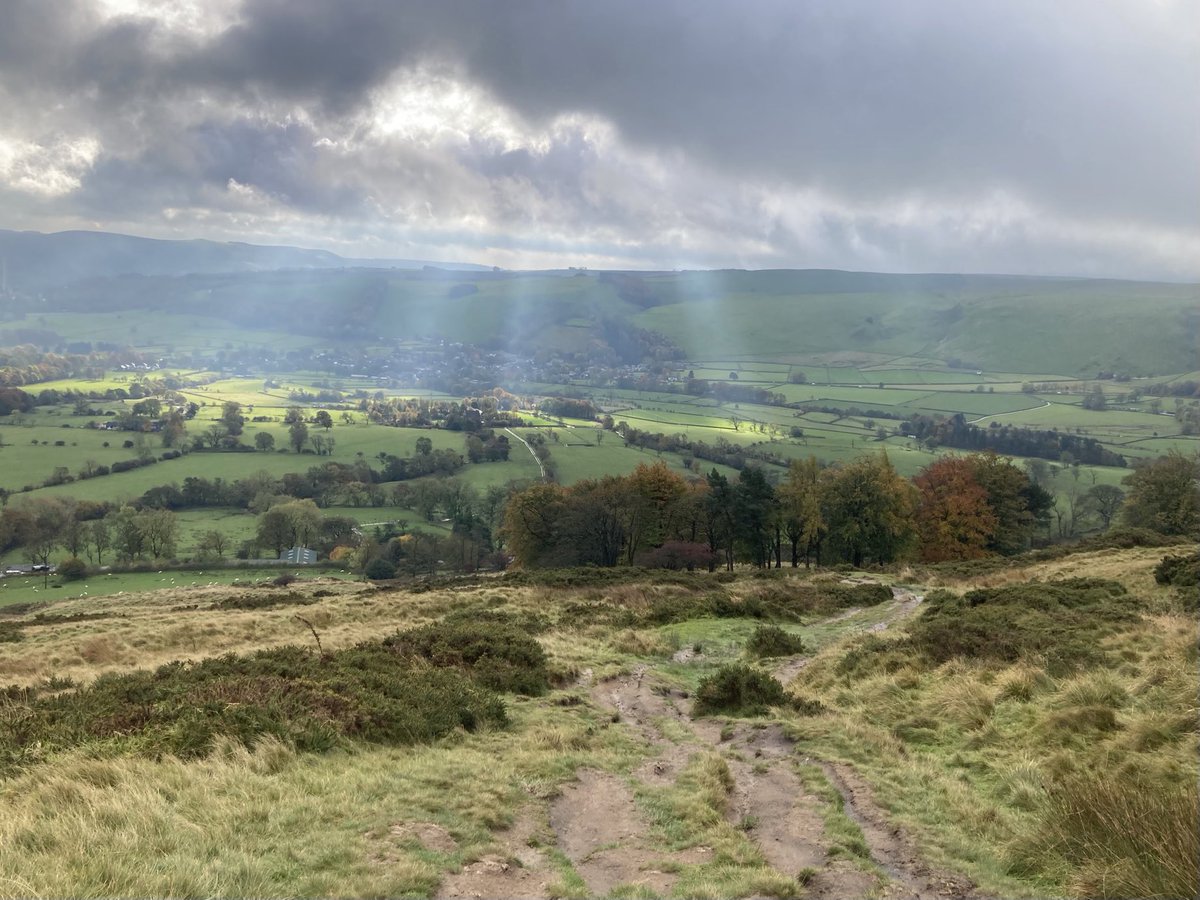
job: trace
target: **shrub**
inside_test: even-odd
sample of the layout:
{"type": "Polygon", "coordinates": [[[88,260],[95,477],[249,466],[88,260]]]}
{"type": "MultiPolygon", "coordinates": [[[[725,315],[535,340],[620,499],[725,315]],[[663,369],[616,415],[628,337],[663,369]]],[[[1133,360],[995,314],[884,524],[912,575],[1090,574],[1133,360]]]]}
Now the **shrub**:
{"type": "Polygon", "coordinates": [[[744,664],[724,665],[714,674],[703,679],[698,687],[693,711],[695,715],[728,714],[746,716],[758,716],[767,714],[769,707],[787,706],[789,702],[788,698],[779,682],[769,675],[744,664]]]}
{"type": "Polygon", "coordinates": [[[22,629],[15,623],[9,622],[0,622],[0,643],[15,643],[21,641],[24,637],[22,629]]]}
{"type": "Polygon", "coordinates": [[[912,645],[937,665],[957,656],[1012,662],[1025,658],[1040,659],[1051,674],[1058,675],[1105,659],[1100,639],[1117,628],[1138,621],[1137,603],[1118,582],[1079,578],[1050,583],[1030,582],[993,589],[976,590],[959,597],[944,591],[931,592],[925,599],[923,615],[909,627],[912,645]]]}
{"type": "Polygon", "coordinates": [[[508,719],[501,699],[463,674],[449,669],[415,669],[398,659],[395,653],[375,642],[320,656],[298,647],[283,647],[244,656],[228,655],[195,663],[175,661],[153,670],[101,675],[89,686],[66,693],[44,694],[36,688],[23,689],[9,706],[22,705],[13,727],[0,734],[0,772],[58,749],[103,742],[109,750],[196,757],[206,754],[220,735],[251,746],[264,735],[272,735],[304,751],[325,751],[347,738],[398,745],[429,741],[462,727],[470,731],[487,724],[504,725],[508,719]]]}
{"type": "Polygon", "coordinates": [[[83,561],[76,557],[72,557],[60,563],[57,567],[57,571],[64,582],[80,580],[87,576],[87,566],[83,561]]]}
{"type": "Polygon", "coordinates": [[[436,665],[463,669],[488,688],[530,695],[541,695],[550,687],[546,656],[542,646],[515,622],[490,620],[449,620],[398,633],[384,640],[383,645],[397,655],[424,659],[436,665]]]}
{"type": "Polygon", "coordinates": [[[746,651],[752,656],[761,658],[786,656],[803,653],[805,649],[800,636],[785,631],[777,626],[771,625],[759,625],[746,643],[746,651]]]}
{"type": "Polygon", "coordinates": [[[1195,587],[1200,586],[1200,555],[1193,554],[1186,556],[1165,556],[1156,567],[1154,571],[1155,581],[1160,584],[1178,587],[1195,587]]]}
{"type": "Polygon", "coordinates": [[[389,580],[395,578],[396,574],[396,568],[394,564],[385,558],[380,557],[373,560],[368,564],[365,570],[365,576],[371,580],[389,580]]]}

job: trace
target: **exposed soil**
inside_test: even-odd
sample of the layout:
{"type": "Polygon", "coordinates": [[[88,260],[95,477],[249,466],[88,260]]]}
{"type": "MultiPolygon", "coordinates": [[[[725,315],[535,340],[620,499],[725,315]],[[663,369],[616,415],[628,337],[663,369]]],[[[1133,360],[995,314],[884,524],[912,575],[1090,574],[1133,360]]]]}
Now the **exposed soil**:
{"type": "Polygon", "coordinates": [[[658,894],[668,893],[677,878],[675,874],[662,871],[657,865],[669,854],[653,850],[647,824],[637,810],[631,790],[623,780],[609,774],[585,770],[579,773],[577,782],[567,786],[551,806],[550,823],[557,838],[559,848],[571,861],[592,895],[603,896],[619,885],[640,885],[658,894]]]}
{"type": "MultiPolygon", "coordinates": [[[[746,832],[773,869],[806,882],[805,895],[826,900],[872,896],[902,900],[980,899],[967,878],[932,869],[922,859],[914,843],[890,821],[863,780],[846,765],[820,763],[829,781],[841,794],[846,815],[860,827],[876,870],[830,854],[824,826],[824,801],[807,791],[795,771],[796,747],[778,725],[739,723],[729,726],[707,718],[691,719],[688,695],[658,683],[652,670],[643,666],[624,676],[600,682],[585,677],[579,686],[589,690],[593,704],[612,712],[617,722],[645,742],[649,760],[632,775],[635,782],[655,787],[673,785],[693,754],[701,750],[722,751],[733,779],[725,812],[728,821],[746,832]]],[[[603,772],[582,769],[549,808],[548,821],[560,851],[570,860],[593,896],[603,896],[619,886],[637,886],[658,894],[670,893],[678,866],[703,862],[713,851],[703,846],[676,853],[657,849],[650,829],[635,802],[629,781],[603,772]]],[[[522,846],[537,828],[522,822],[497,837],[509,857],[487,856],[447,879],[437,897],[543,897],[557,877],[541,853],[522,846]]],[[[913,613],[922,597],[894,588],[895,603],[883,626],[913,613]]],[[[781,663],[774,676],[787,685],[808,661],[799,656],[781,663]]],[[[852,609],[835,618],[844,619],[855,613],[852,609]]]]}
{"type": "Polygon", "coordinates": [[[539,831],[545,811],[527,806],[511,828],[497,834],[496,838],[503,851],[487,855],[463,867],[462,871],[446,876],[435,896],[438,900],[472,900],[476,898],[510,898],[517,900],[549,900],[551,885],[557,881],[558,875],[549,865],[544,852],[530,845],[531,838],[539,831]]]}

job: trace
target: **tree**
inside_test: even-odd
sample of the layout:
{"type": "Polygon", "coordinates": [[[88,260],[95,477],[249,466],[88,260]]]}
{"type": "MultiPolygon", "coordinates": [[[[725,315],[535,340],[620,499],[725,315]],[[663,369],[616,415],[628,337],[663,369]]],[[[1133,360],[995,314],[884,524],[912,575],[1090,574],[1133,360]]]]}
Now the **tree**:
{"type": "Polygon", "coordinates": [[[788,474],[776,493],[780,507],[780,513],[784,534],[790,545],[791,551],[790,555],[792,568],[797,567],[801,548],[804,556],[805,568],[809,567],[811,554],[818,549],[825,531],[825,524],[821,514],[820,491],[820,467],[815,457],[810,456],[807,460],[793,460],[789,466],[788,474]]]}
{"type": "Polygon", "coordinates": [[[987,491],[975,480],[975,469],[969,460],[952,456],[942,458],[926,467],[913,480],[919,494],[916,515],[916,525],[919,538],[921,560],[929,562],[980,558],[986,555],[998,521],[989,505],[987,491]]]}
{"type": "Polygon", "coordinates": [[[89,537],[87,525],[78,517],[77,510],[71,508],[68,512],[61,534],[63,548],[73,557],[78,557],[85,552],[89,537]]]}
{"type": "Polygon", "coordinates": [[[314,420],[315,424],[323,428],[327,431],[333,427],[334,423],[331,414],[325,410],[318,410],[315,415],[314,420]]]}
{"type": "Polygon", "coordinates": [[[416,439],[415,447],[415,454],[422,457],[431,455],[432,449],[432,439],[423,436],[416,439]]]}
{"type": "Polygon", "coordinates": [[[298,406],[290,406],[286,412],[283,421],[284,424],[290,426],[304,421],[303,409],[298,406]]]}
{"type": "Polygon", "coordinates": [[[996,521],[987,549],[1005,555],[1011,555],[1025,550],[1032,536],[1036,513],[1031,507],[1031,484],[1028,476],[1007,459],[989,451],[964,457],[971,467],[974,479],[987,493],[987,503],[996,521]]]}
{"type": "Polygon", "coordinates": [[[260,516],[255,537],[260,546],[273,548],[277,556],[285,549],[295,546],[306,547],[318,537],[321,527],[321,514],[313,500],[295,500],[273,506],[260,516]]]}
{"type": "Polygon", "coordinates": [[[129,561],[141,558],[145,551],[145,534],[140,526],[138,512],[130,506],[123,506],[110,516],[113,548],[120,560],[129,561]]]}
{"type": "Polygon", "coordinates": [[[291,424],[289,431],[289,441],[297,453],[301,452],[308,439],[308,429],[306,424],[302,420],[291,424]]]}
{"type": "Polygon", "coordinates": [[[735,529],[733,492],[727,478],[714,468],[707,477],[708,491],[705,513],[705,526],[708,537],[710,550],[714,552],[723,551],[727,570],[732,571],[734,566],[734,549],[733,545],[735,529]]]}
{"type": "Polygon", "coordinates": [[[103,565],[103,555],[111,546],[111,533],[108,523],[103,519],[95,519],[90,524],[90,531],[91,547],[95,554],[95,561],[97,565],[103,565]]]}
{"type": "Polygon", "coordinates": [[[254,443],[257,449],[261,451],[270,451],[274,449],[275,445],[275,438],[270,432],[262,431],[258,431],[255,435],[254,443]]]}
{"type": "Polygon", "coordinates": [[[867,559],[880,564],[893,561],[907,551],[914,538],[912,519],[916,503],[914,487],[896,473],[885,452],[878,456],[863,457],[841,467],[826,469],[822,474],[823,516],[828,526],[829,541],[838,552],[856,566],[862,566],[867,559]]]}
{"type": "Polygon", "coordinates": [[[1086,500],[1089,508],[1099,516],[1104,530],[1108,530],[1112,521],[1119,512],[1125,497],[1125,492],[1113,485],[1099,484],[1091,488],[1086,495],[1086,500]]]}
{"type": "Polygon", "coordinates": [[[138,526],[143,535],[146,548],[153,559],[166,559],[174,557],[178,535],[177,521],[174,513],[165,509],[154,509],[141,512],[138,517],[138,526]]]}
{"type": "Polygon", "coordinates": [[[61,545],[61,536],[69,515],[69,511],[63,502],[56,498],[47,498],[43,497],[32,500],[22,504],[23,518],[19,526],[18,537],[25,551],[26,557],[32,563],[48,567],[50,555],[61,545]]]}
{"type": "Polygon", "coordinates": [[[1122,512],[1124,521],[1130,526],[1147,528],[1166,534],[1200,536],[1200,452],[1187,456],[1176,450],[1171,450],[1168,454],[1138,468],[1123,480],[1129,490],[1122,512]]]}
{"type": "Polygon", "coordinates": [[[245,422],[245,418],[241,412],[241,404],[235,401],[228,401],[224,404],[221,418],[221,422],[229,436],[234,437],[241,435],[245,422]]]}
{"type": "Polygon", "coordinates": [[[558,485],[550,483],[538,483],[511,496],[505,508],[502,530],[507,545],[518,565],[525,567],[535,567],[552,562],[560,526],[566,507],[566,490],[558,485]]]}
{"type": "Polygon", "coordinates": [[[186,434],[185,420],[182,411],[176,409],[168,412],[160,421],[160,437],[163,448],[169,448],[178,447],[183,445],[186,434]]]}
{"type": "Polygon", "coordinates": [[[761,568],[770,567],[774,531],[776,520],[775,513],[774,490],[768,482],[762,469],[756,466],[748,466],[739,472],[739,479],[733,490],[733,510],[736,541],[753,564],[761,568]]]}
{"type": "Polygon", "coordinates": [[[651,465],[639,464],[633,473],[618,484],[613,495],[625,533],[626,545],[625,562],[632,563],[640,551],[647,547],[658,546],[671,537],[674,524],[680,513],[680,503],[687,491],[687,485],[683,478],[670,470],[662,461],[651,465]]]}
{"type": "Polygon", "coordinates": [[[228,547],[228,537],[218,530],[209,530],[204,533],[197,546],[201,556],[219,560],[223,558],[228,547]]]}

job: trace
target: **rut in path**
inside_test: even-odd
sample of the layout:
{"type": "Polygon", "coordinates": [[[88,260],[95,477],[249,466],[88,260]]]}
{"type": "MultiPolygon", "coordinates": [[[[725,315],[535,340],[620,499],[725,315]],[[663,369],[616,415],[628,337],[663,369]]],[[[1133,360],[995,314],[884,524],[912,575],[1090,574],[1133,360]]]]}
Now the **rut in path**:
{"type": "MultiPolygon", "coordinates": [[[[824,826],[824,801],[807,791],[794,769],[798,749],[778,725],[740,723],[723,734],[718,721],[691,718],[687,694],[658,685],[650,668],[640,667],[629,675],[590,685],[592,702],[617,714],[620,723],[646,742],[652,755],[633,775],[637,782],[659,787],[673,784],[696,751],[722,751],[734,781],[725,811],[730,822],[744,828],[770,866],[786,875],[806,879],[805,896],[825,899],[879,897],[891,900],[983,900],[969,880],[925,866],[913,843],[890,823],[866,784],[849,767],[816,761],[842,797],[844,813],[860,827],[879,876],[839,856],[830,857],[824,826]]],[[[658,895],[670,894],[678,865],[704,862],[713,852],[704,846],[674,853],[656,849],[648,825],[637,809],[629,783],[606,773],[584,769],[540,817],[593,896],[602,896],[618,886],[637,885],[658,895]]],[[[485,857],[444,881],[438,898],[495,897],[548,898],[557,877],[543,852],[530,850],[526,838],[536,830],[528,810],[513,828],[497,836],[508,855],[519,858],[521,865],[512,867],[501,855],[485,857]]],[[[922,598],[894,588],[894,605],[882,627],[912,612],[922,598]]],[[[775,675],[787,684],[807,661],[798,657],[782,664],[775,675]]]]}
{"type": "Polygon", "coordinates": [[[821,765],[830,781],[842,796],[845,813],[860,827],[874,863],[888,876],[886,883],[838,857],[828,857],[829,843],[824,834],[823,802],[805,789],[793,768],[797,748],[778,725],[736,725],[730,738],[722,742],[720,725],[710,720],[688,718],[686,695],[657,686],[646,668],[629,675],[596,685],[592,699],[619,714],[622,722],[646,739],[657,752],[635,775],[648,784],[672,783],[693,753],[704,748],[733,751],[726,759],[734,779],[727,813],[732,823],[744,825],[770,865],[790,877],[809,869],[809,897],[862,897],[874,891],[894,900],[943,900],[947,898],[978,898],[969,879],[930,869],[921,860],[912,843],[889,822],[864,783],[846,766],[821,765]],[[673,734],[685,729],[692,739],[689,743],[668,739],[659,723],[671,721],[673,734]]]}
{"type": "MultiPolygon", "coordinates": [[[[839,857],[829,857],[829,842],[824,833],[824,802],[807,791],[794,770],[796,747],[777,725],[756,726],[739,723],[723,741],[721,727],[713,720],[689,718],[690,702],[685,694],[656,685],[652,671],[643,666],[630,675],[593,686],[592,701],[617,713],[625,726],[640,734],[655,754],[635,775],[645,783],[657,785],[673,783],[693,753],[702,749],[723,749],[734,782],[726,812],[730,821],[745,828],[771,866],[786,875],[808,874],[808,895],[819,897],[860,897],[872,892],[897,900],[934,900],[977,897],[969,880],[949,873],[935,872],[923,863],[912,842],[890,824],[865,784],[848,767],[820,764],[828,779],[841,795],[845,814],[860,827],[874,863],[887,877],[884,881],[839,857]],[[663,726],[668,722],[674,739],[668,738],[663,726]],[[689,736],[685,742],[677,739],[681,733],[689,736]]],[[[911,592],[893,588],[893,604],[886,619],[872,628],[879,631],[914,611],[923,598],[911,592]]],[[[808,660],[800,656],[782,664],[774,674],[785,684],[793,679],[808,660]]],[[[839,618],[851,618],[857,610],[841,613],[839,618]]]]}

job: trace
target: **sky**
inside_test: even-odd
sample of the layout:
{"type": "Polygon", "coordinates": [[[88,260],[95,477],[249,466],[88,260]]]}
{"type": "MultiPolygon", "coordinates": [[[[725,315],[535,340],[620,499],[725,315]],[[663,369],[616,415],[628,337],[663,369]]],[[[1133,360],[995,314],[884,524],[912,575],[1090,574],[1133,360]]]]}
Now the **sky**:
{"type": "Polygon", "coordinates": [[[0,44],[0,228],[46,231],[89,229],[167,238],[202,238],[317,247],[350,256],[450,260],[523,268],[831,268],[899,272],[983,272],[1200,281],[1200,4],[1189,0],[435,0],[4,0],[0,44]]]}

